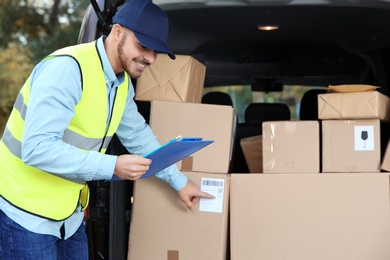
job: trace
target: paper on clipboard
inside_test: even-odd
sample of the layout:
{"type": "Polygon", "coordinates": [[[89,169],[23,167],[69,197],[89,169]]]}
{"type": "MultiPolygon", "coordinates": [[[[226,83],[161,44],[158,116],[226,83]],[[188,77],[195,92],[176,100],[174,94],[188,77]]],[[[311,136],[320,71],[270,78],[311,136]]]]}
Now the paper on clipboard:
{"type": "MultiPolygon", "coordinates": [[[[144,158],[149,158],[153,161],[150,165],[149,170],[140,178],[147,178],[152,176],[170,166],[176,163],[210,144],[214,142],[214,140],[203,140],[203,138],[195,137],[184,137],[184,139],[180,136],[162,145],[158,148],[151,152],[145,155],[144,158]]],[[[114,176],[110,181],[121,180],[121,178],[114,176]]]]}

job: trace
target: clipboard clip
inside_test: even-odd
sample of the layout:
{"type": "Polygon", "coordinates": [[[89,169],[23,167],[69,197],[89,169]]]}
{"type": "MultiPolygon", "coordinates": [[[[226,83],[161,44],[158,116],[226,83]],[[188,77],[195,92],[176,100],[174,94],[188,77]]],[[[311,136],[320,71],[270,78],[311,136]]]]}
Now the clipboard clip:
{"type": "Polygon", "coordinates": [[[183,138],[182,135],[180,135],[175,138],[170,141],[172,142],[181,141],[183,142],[187,142],[185,141],[189,142],[202,141],[203,139],[204,138],[196,137],[187,137],[183,138]]]}

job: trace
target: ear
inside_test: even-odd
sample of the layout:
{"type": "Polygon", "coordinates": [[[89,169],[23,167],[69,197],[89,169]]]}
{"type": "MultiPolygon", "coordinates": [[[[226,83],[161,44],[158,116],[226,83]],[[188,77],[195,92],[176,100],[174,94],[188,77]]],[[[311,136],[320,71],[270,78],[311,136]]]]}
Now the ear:
{"type": "Polygon", "coordinates": [[[118,24],[114,24],[112,28],[111,27],[111,32],[110,32],[114,37],[115,39],[119,40],[121,39],[124,32],[122,26],[118,24]]]}

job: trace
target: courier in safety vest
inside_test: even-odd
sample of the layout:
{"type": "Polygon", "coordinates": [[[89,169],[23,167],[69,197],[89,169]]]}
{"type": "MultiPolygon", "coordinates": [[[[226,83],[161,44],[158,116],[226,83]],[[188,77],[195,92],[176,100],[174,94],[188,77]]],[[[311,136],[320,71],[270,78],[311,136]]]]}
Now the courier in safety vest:
{"type": "MultiPolygon", "coordinates": [[[[29,104],[30,90],[30,79],[28,79],[20,91],[6,126],[0,145],[0,196],[16,207],[38,216],[57,221],[63,220],[71,216],[80,202],[83,209],[88,205],[89,195],[89,189],[84,179],[67,179],[51,173],[24,164],[21,158],[21,152],[25,115],[29,104]]],[[[105,152],[121,120],[125,107],[129,84],[127,74],[125,74],[125,81],[118,87],[113,109],[108,127],[105,120],[109,117],[108,110],[106,87],[102,66],[95,42],[64,48],[53,53],[44,60],[66,55],[74,58],[79,65],[81,77],[82,95],[81,99],[75,108],[75,114],[63,136],[63,141],[76,147],[81,150],[91,150],[105,152]]]]}

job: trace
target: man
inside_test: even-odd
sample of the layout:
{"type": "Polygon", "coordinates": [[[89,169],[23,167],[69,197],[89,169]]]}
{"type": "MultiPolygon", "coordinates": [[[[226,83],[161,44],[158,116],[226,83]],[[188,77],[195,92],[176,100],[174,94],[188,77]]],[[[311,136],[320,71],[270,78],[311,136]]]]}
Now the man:
{"type": "MultiPolygon", "coordinates": [[[[83,209],[88,205],[89,191],[85,181],[94,180],[108,180],[115,176],[128,180],[137,180],[148,170],[151,160],[141,156],[160,146],[151,130],[137,110],[134,100],[134,89],[128,76],[137,79],[147,67],[155,61],[158,53],[165,53],[175,60],[175,56],[166,44],[168,33],[168,20],[163,11],[149,0],[132,0],[122,6],[114,17],[112,30],[107,37],[103,36],[94,42],[69,47],[56,51],[36,65],[20,92],[6,126],[0,145],[0,259],[88,259],[87,240],[83,225],[83,209]],[[114,132],[131,154],[117,156],[104,154],[114,132]]],[[[172,186],[185,204],[191,210],[201,197],[212,198],[214,197],[202,191],[173,165],[156,175],[172,186]]]]}

